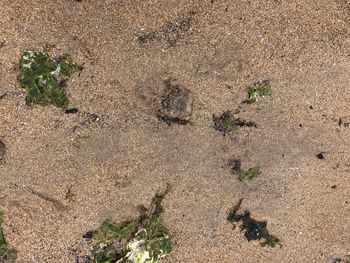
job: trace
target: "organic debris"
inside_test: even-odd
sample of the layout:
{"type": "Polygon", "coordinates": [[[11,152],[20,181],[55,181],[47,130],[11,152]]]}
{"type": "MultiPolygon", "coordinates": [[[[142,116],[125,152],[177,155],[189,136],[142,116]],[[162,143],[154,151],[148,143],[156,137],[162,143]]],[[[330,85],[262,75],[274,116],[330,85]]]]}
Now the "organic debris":
{"type": "Polygon", "coordinates": [[[68,106],[68,100],[65,94],[64,88],[66,84],[68,77],[82,68],[73,62],[72,58],[69,54],[65,54],[57,58],[51,58],[49,51],[51,47],[47,46],[44,46],[41,51],[27,51],[23,53],[19,62],[20,72],[18,79],[21,87],[29,90],[25,101],[29,104],[33,103],[43,105],[53,104],[58,107],[64,108],[68,106]]]}
{"type": "Polygon", "coordinates": [[[264,246],[275,247],[280,241],[276,236],[270,235],[267,229],[267,221],[259,221],[252,218],[249,211],[247,210],[242,214],[238,214],[238,210],[240,209],[243,199],[240,199],[238,203],[231,209],[227,218],[228,221],[234,224],[240,221],[242,221],[240,228],[242,232],[243,230],[245,236],[248,241],[255,240],[259,240],[263,239],[263,241],[259,244],[264,247],[264,246]]]}
{"type": "Polygon", "coordinates": [[[194,17],[197,13],[195,11],[191,11],[185,18],[180,19],[161,28],[146,33],[138,37],[137,41],[140,46],[150,43],[157,40],[165,39],[168,43],[170,47],[176,47],[178,40],[182,38],[191,29],[194,17]]]}
{"type": "Polygon", "coordinates": [[[235,173],[239,174],[241,170],[241,160],[239,159],[232,159],[234,160],[231,160],[230,159],[229,164],[231,167],[232,172],[235,173]]]}
{"type": "Polygon", "coordinates": [[[1,165],[4,161],[4,159],[6,152],[6,148],[4,143],[0,140],[0,163],[1,165]]]}
{"type": "Polygon", "coordinates": [[[157,113],[158,117],[169,124],[174,123],[183,124],[187,124],[191,118],[192,112],[193,97],[191,92],[187,89],[177,84],[172,84],[173,79],[169,79],[164,82],[166,87],[165,93],[161,99],[159,109],[158,107],[157,113]]]}
{"type": "Polygon", "coordinates": [[[261,172],[261,170],[259,166],[255,166],[255,167],[250,168],[247,170],[241,170],[239,174],[239,179],[240,181],[245,180],[249,180],[253,178],[258,176],[261,172]]]}
{"type": "Polygon", "coordinates": [[[255,122],[243,120],[239,118],[234,117],[234,113],[228,110],[229,111],[225,111],[220,115],[218,116],[214,114],[213,116],[214,128],[215,129],[221,132],[225,135],[230,133],[236,130],[240,127],[252,127],[257,128],[257,126],[255,122]]]}
{"type": "Polygon", "coordinates": [[[73,114],[78,113],[78,109],[76,108],[68,108],[70,109],[65,109],[65,113],[68,114],[73,114]]]}
{"type": "Polygon", "coordinates": [[[259,96],[266,96],[271,95],[271,84],[269,80],[264,80],[255,83],[248,87],[247,91],[248,95],[248,101],[249,103],[253,103],[257,101],[259,96]]]}
{"type": "Polygon", "coordinates": [[[241,160],[239,159],[234,159],[229,161],[229,165],[231,166],[231,172],[239,175],[239,180],[241,181],[245,180],[249,179],[248,180],[258,176],[261,172],[261,170],[260,166],[256,166],[252,167],[247,170],[242,170],[241,167],[241,160]]]}
{"type": "Polygon", "coordinates": [[[1,226],[3,223],[3,215],[0,211],[0,262],[12,262],[16,260],[17,256],[17,251],[13,249],[9,248],[9,247],[4,237],[3,231],[1,226]]]}
{"type": "Polygon", "coordinates": [[[88,135],[81,134],[77,134],[75,138],[72,139],[72,143],[75,148],[79,149],[81,146],[82,142],[90,138],[90,136],[88,135]]]}
{"type": "Polygon", "coordinates": [[[77,197],[75,193],[74,194],[72,190],[70,187],[66,193],[65,198],[69,203],[72,203],[76,201],[77,197]]]}
{"type": "MultiPolygon", "coordinates": [[[[102,224],[100,228],[92,232],[92,239],[98,242],[92,248],[91,252],[94,258],[93,262],[100,263],[119,263],[123,262],[142,263],[155,263],[168,254],[171,250],[171,239],[166,228],[164,227],[161,216],[163,209],[161,202],[169,190],[169,186],[165,192],[156,194],[153,198],[150,206],[147,210],[143,205],[139,206],[140,216],[135,220],[130,220],[117,224],[108,219],[102,224]]],[[[83,236],[91,236],[86,234],[83,236]]]]}
{"type": "Polygon", "coordinates": [[[350,263],[350,255],[348,255],[344,257],[337,257],[333,259],[331,263],[350,263]]]}

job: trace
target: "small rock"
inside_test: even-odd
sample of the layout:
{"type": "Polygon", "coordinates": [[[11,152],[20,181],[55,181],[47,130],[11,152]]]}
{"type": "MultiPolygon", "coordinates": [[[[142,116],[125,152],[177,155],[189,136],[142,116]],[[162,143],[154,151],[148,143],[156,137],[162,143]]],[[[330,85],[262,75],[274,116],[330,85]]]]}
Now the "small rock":
{"type": "Polygon", "coordinates": [[[317,158],[321,160],[325,158],[324,155],[324,153],[322,152],[318,154],[317,153],[317,158]]]}
{"type": "Polygon", "coordinates": [[[190,119],[192,114],[192,110],[193,98],[191,91],[179,85],[173,85],[170,80],[165,81],[166,89],[165,93],[161,99],[160,103],[160,107],[158,109],[158,116],[162,119],[167,122],[174,122],[182,124],[186,124],[190,119]]]}
{"type": "Polygon", "coordinates": [[[0,164],[3,162],[6,151],[6,148],[4,143],[0,140],[0,164]]]}
{"type": "Polygon", "coordinates": [[[97,114],[93,113],[88,113],[87,116],[87,121],[88,123],[99,122],[100,120],[100,118],[97,114]]]}
{"type": "Polygon", "coordinates": [[[84,233],[82,237],[85,239],[92,239],[93,237],[93,231],[89,231],[85,233],[85,235],[84,233]]]}
{"type": "Polygon", "coordinates": [[[82,262],[83,263],[87,263],[91,262],[90,257],[88,256],[84,256],[82,262]]]}
{"type": "Polygon", "coordinates": [[[68,114],[73,114],[78,113],[78,109],[76,108],[68,108],[70,109],[65,109],[65,113],[68,114]]]}

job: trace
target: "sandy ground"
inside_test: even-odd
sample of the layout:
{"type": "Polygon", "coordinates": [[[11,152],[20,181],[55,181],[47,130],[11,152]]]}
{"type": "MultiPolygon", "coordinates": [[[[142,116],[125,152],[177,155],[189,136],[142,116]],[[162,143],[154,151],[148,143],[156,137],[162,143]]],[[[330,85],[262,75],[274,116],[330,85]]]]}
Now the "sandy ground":
{"type": "Polygon", "coordinates": [[[350,76],[350,6],[347,0],[305,0],[293,1],[273,0],[245,1],[223,0],[144,0],[83,0],[79,2],[71,0],[0,0],[0,94],[7,94],[0,102],[0,139],[6,144],[7,152],[4,165],[0,165],[0,208],[5,214],[4,232],[8,241],[19,253],[18,262],[75,263],[77,257],[88,254],[91,243],[82,239],[82,234],[99,226],[104,219],[109,218],[120,221],[137,215],[137,204],[148,204],[155,193],[170,183],[174,188],[164,200],[164,221],[173,237],[173,250],[163,262],[330,262],[336,257],[344,257],[350,253],[350,126],[349,90],[350,76]],[[70,53],[78,63],[84,63],[84,71],[70,79],[67,89],[71,107],[79,108],[79,113],[68,115],[56,107],[27,106],[24,100],[26,92],[20,89],[16,79],[18,72],[16,66],[23,51],[38,48],[48,43],[57,45],[53,53],[70,53]],[[164,88],[163,82],[170,76],[194,93],[194,108],[191,125],[168,125],[158,120],[155,113],[156,104],[164,88]],[[239,117],[255,121],[259,128],[244,128],[226,137],[213,129],[212,114],[235,109],[246,96],[246,86],[258,80],[271,79],[273,95],[251,105],[244,105],[239,117]],[[243,197],[242,209],[249,209],[255,219],[268,221],[268,231],[281,239],[282,247],[262,248],[258,242],[248,242],[242,233],[226,221],[228,210],[243,197]],[[244,168],[259,164],[263,170],[262,174],[253,180],[241,182],[230,171],[228,160],[240,156],[244,168]],[[151,32],[156,32],[156,38],[142,45],[138,38],[151,32]],[[70,202],[65,198],[69,188],[76,196],[76,202],[70,202]],[[99,122],[89,122],[91,112],[101,117],[99,122]],[[322,151],[326,159],[320,160],[315,156],[322,151]],[[176,34],[167,30],[178,25],[176,34]]]}

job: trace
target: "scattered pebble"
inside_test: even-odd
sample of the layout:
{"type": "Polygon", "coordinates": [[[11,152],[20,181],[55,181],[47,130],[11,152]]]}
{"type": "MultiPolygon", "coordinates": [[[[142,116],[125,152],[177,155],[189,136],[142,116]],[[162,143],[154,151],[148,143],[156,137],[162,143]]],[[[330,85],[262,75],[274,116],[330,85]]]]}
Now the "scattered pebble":
{"type": "Polygon", "coordinates": [[[82,235],[83,238],[88,239],[92,239],[93,237],[93,231],[89,231],[82,235]]]}
{"type": "Polygon", "coordinates": [[[323,160],[325,158],[324,153],[325,152],[322,152],[318,154],[317,153],[316,157],[321,160],[323,160]]]}

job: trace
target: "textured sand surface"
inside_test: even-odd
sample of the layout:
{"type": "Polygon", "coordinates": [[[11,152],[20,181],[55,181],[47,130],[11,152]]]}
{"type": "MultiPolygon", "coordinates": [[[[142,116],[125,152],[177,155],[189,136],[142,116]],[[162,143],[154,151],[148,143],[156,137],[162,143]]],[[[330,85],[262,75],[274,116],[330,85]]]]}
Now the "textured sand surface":
{"type": "Polygon", "coordinates": [[[4,165],[0,165],[0,208],[5,214],[4,232],[8,241],[19,253],[18,262],[75,263],[77,256],[87,255],[91,244],[82,238],[82,234],[97,227],[107,217],[119,221],[137,215],[137,204],[148,204],[155,193],[169,183],[174,187],[164,200],[164,221],[173,237],[173,251],[163,262],[329,262],[337,256],[350,254],[350,127],[344,123],[339,126],[339,118],[350,121],[349,92],[350,74],[350,6],[347,0],[304,0],[294,1],[272,0],[247,1],[221,0],[144,0],[83,0],[79,2],[71,0],[0,0],[0,95],[7,94],[0,102],[0,139],[6,144],[7,152],[4,165]],[[84,63],[84,71],[70,79],[67,89],[71,107],[79,108],[78,114],[66,114],[56,107],[25,106],[25,91],[18,87],[16,65],[23,51],[38,48],[48,43],[57,45],[53,53],[70,53],[78,63],[84,63]],[[193,108],[192,125],[168,125],[158,120],[155,114],[156,104],[164,89],[163,81],[171,77],[193,92],[193,108]],[[271,79],[273,95],[251,105],[245,105],[237,116],[257,122],[258,128],[243,128],[229,136],[224,136],[213,129],[212,114],[235,109],[246,96],[246,86],[265,78],[271,79]],[[255,219],[268,221],[268,230],[282,240],[282,247],[262,248],[258,242],[248,242],[238,228],[234,229],[226,220],[228,209],[243,197],[242,209],[249,209],[255,219]],[[261,176],[241,183],[230,171],[228,160],[239,156],[245,169],[258,163],[263,169],[261,176]],[[69,188],[76,196],[76,201],[71,203],[65,198],[69,188]],[[153,32],[154,37],[141,44],[139,38],[153,32]],[[99,122],[88,121],[92,112],[101,117],[99,122]],[[318,152],[324,152],[325,160],[316,159],[318,152]]]}

